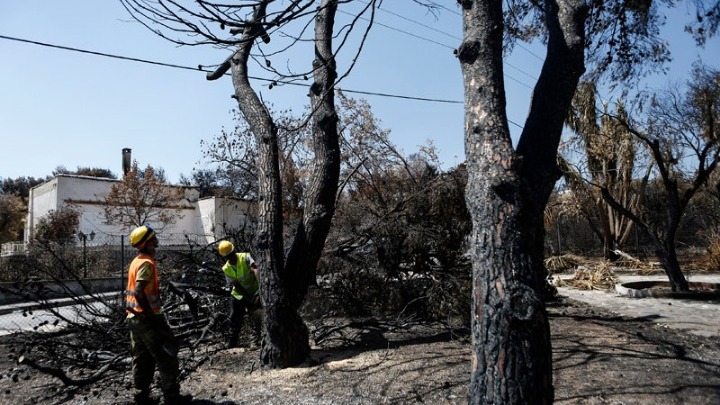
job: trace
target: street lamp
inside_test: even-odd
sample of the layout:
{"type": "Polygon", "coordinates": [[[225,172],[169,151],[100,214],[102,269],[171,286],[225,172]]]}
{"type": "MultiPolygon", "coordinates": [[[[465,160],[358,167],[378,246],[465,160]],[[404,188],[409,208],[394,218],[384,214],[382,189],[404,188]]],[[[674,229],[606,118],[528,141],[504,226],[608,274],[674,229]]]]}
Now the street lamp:
{"type": "Polygon", "coordinates": [[[91,241],[95,238],[95,234],[93,230],[89,235],[84,234],[83,232],[79,231],[78,233],[78,237],[83,243],[83,261],[84,279],[87,278],[87,270],[86,249],[86,243],[88,238],[88,236],[91,241]]]}

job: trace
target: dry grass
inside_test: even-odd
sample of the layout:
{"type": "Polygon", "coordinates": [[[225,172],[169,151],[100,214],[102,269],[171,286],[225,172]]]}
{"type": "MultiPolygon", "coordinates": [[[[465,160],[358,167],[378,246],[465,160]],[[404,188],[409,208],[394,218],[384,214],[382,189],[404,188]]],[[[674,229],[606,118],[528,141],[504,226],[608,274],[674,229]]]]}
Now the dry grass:
{"type": "Polygon", "coordinates": [[[622,268],[637,271],[641,275],[647,275],[657,271],[659,269],[661,269],[660,264],[657,262],[644,261],[631,256],[628,254],[619,250],[614,251],[619,257],[619,259],[615,261],[614,266],[622,268]]]}
{"type": "Polygon", "coordinates": [[[571,287],[583,290],[610,290],[614,289],[617,282],[617,278],[614,274],[610,266],[607,262],[603,262],[593,267],[579,267],[576,271],[573,279],[565,279],[557,278],[555,282],[557,286],[571,287]]]}
{"type": "Polygon", "coordinates": [[[703,259],[700,267],[701,267],[707,270],[720,270],[720,240],[717,240],[712,243],[708,249],[707,253],[703,259]]]}
{"type": "Polygon", "coordinates": [[[570,254],[560,256],[552,256],[545,259],[545,266],[550,274],[562,273],[567,271],[575,269],[587,260],[582,257],[570,254]]]}

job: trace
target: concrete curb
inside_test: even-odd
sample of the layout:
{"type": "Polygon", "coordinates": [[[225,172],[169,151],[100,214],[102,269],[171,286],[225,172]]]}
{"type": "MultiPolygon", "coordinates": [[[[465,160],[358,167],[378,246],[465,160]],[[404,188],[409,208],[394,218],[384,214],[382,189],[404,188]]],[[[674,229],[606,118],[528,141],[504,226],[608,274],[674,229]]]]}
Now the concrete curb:
{"type": "Polygon", "coordinates": [[[681,292],[667,291],[671,288],[670,281],[656,281],[635,281],[615,284],[615,291],[622,296],[626,296],[632,298],[667,298],[684,299],[707,300],[713,300],[720,299],[720,283],[694,282],[689,283],[690,288],[695,291],[681,292]],[[653,290],[653,288],[662,288],[662,290],[653,290]]]}
{"type": "Polygon", "coordinates": [[[79,304],[78,299],[84,300],[88,302],[94,302],[103,299],[115,296],[119,296],[119,292],[111,292],[107,293],[104,293],[92,295],[86,295],[75,299],[71,298],[61,298],[48,300],[42,303],[36,301],[4,305],[0,306],[0,315],[4,315],[16,312],[36,310],[47,306],[54,307],[59,307],[79,304]]]}

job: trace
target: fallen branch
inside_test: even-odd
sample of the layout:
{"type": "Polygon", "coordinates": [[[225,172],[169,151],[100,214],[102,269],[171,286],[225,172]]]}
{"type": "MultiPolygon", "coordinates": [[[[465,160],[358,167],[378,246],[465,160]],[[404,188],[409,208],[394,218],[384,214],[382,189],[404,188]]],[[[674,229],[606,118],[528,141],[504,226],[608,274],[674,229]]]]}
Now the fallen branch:
{"type": "Polygon", "coordinates": [[[639,271],[642,272],[648,273],[653,271],[661,265],[656,262],[645,262],[619,250],[612,251],[619,256],[628,264],[639,271]]]}
{"type": "Polygon", "coordinates": [[[628,254],[618,249],[617,249],[612,252],[619,256],[623,257],[625,259],[635,263],[642,263],[640,259],[635,258],[628,254]]]}
{"type": "Polygon", "coordinates": [[[71,377],[61,370],[57,368],[41,365],[30,359],[24,356],[20,356],[18,360],[18,364],[25,365],[43,373],[48,374],[59,379],[66,386],[76,386],[80,387],[95,383],[100,380],[105,373],[124,356],[122,355],[117,355],[112,360],[88,377],[79,379],[71,377]]]}
{"type": "Polygon", "coordinates": [[[207,334],[218,322],[221,316],[219,315],[215,315],[211,320],[202,330],[201,334],[195,343],[191,344],[191,346],[190,346],[192,350],[196,349],[199,344],[204,340],[207,334]]]}
{"type": "Polygon", "coordinates": [[[363,320],[355,320],[339,324],[340,325],[323,325],[317,328],[313,341],[317,344],[319,344],[329,336],[344,329],[373,330],[384,332],[386,332],[391,329],[394,325],[379,320],[374,318],[363,320]]]}

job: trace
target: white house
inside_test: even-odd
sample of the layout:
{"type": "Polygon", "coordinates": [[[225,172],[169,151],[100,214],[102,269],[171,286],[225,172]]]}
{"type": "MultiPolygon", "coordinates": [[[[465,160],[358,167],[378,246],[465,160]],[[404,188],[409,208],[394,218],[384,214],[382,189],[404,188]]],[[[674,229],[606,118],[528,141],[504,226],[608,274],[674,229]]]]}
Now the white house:
{"type": "MultiPolygon", "coordinates": [[[[103,213],[103,206],[112,186],[121,180],[76,175],[60,174],[51,180],[30,190],[27,219],[24,238],[25,244],[32,239],[39,219],[47,215],[50,211],[69,206],[76,207],[80,211],[79,235],[86,235],[88,245],[107,244],[121,244],[121,237],[127,237],[132,230],[125,227],[106,223],[103,213]]],[[[187,243],[187,239],[200,244],[209,244],[225,236],[226,231],[240,229],[250,221],[253,210],[252,202],[240,199],[211,197],[200,199],[198,190],[192,187],[172,186],[183,190],[184,198],[177,207],[177,222],[159,230],[160,224],[149,224],[157,229],[162,245],[182,245],[187,243]]]]}

